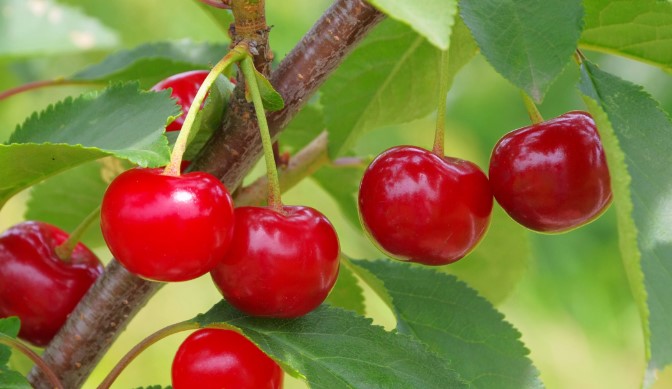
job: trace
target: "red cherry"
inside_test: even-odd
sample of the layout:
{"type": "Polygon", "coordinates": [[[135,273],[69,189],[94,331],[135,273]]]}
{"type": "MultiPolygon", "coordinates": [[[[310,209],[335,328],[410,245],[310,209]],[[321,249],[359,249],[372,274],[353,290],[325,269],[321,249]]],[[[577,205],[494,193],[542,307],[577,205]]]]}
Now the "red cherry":
{"type": "Polygon", "coordinates": [[[181,107],[182,115],[178,117],[166,127],[166,131],[177,131],[181,130],[184,120],[195,97],[200,87],[209,73],[209,71],[203,70],[197,70],[177,74],[167,78],[154,85],[150,90],[157,91],[172,88],[171,97],[177,100],[181,107]]]}
{"type": "Polygon", "coordinates": [[[231,241],[233,224],[233,209],[231,197],[224,185],[212,175],[201,172],[194,172],[176,176],[162,175],[163,169],[134,168],[121,174],[109,186],[104,196],[101,211],[101,227],[104,238],[111,252],[129,271],[147,279],[158,281],[183,281],[192,279],[207,273],[224,255],[231,241]]]}
{"type": "Polygon", "coordinates": [[[77,244],[68,261],[61,260],[55,252],[55,248],[67,240],[68,234],[55,226],[42,222],[29,221],[15,225],[0,235],[0,317],[18,316],[22,322],[19,337],[37,346],[46,346],[65,322],[69,315],[94,282],[103,273],[103,266],[97,257],[83,244],[77,244]]]}
{"type": "Polygon", "coordinates": [[[174,389],[216,389],[225,388],[248,389],[277,389],[282,387],[283,379],[283,372],[279,365],[266,355],[255,345],[242,335],[232,330],[212,329],[202,329],[191,334],[180,346],[173,361],[172,368],[172,385],[174,389]]]}
{"type": "Polygon", "coordinates": [[[427,150],[410,146],[400,146],[389,149],[378,156],[365,171],[361,182],[359,194],[359,208],[361,220],[365,230],[382,251],[395,258],[430,265],[442,265],[458,261],[474,248],[484,235],[489,223],[493,201],[488,181],[484,173],[474,164],[468,161],[447,157],[442,158],[427,150]]]}
{"type": "Polygon", "coordinates": [[[609,172],[599,135],[592,117],[586,112],[573,111],[541,123],[515,130],[507,134],[496,144],[491,157],[489,174],[494,196],[498,202],[513,219],[530,229],[543,232],[561,232],[583,225],[597,218],[609,205],[612,197],[609,172]]]}
{"type": "Polygon", "coordinates": [[[211,272],[214,282],[227,301],[240,310],[250,315],[283,318],[289,318],[301,316],[313,310],[324,301],[337,279],[339,266],[339,242],[333,227],[326,217],[312,207],[284,206],[282,214],[269,208],[251,207],[236,207],[234,237],[230,250],[211,272]]]}

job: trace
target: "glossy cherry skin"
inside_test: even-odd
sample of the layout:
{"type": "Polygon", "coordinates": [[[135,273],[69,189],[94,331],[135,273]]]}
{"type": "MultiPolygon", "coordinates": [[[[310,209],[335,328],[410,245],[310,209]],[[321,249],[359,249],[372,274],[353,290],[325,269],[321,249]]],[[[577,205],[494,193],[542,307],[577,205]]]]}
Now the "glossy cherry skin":
{"type": "Polygon", "coordinates": [[[65,322],[69,315],[94,282],[103,273],[103,266],[97,257],[81,242],[76,246],[68,262],[62,260],[55,254],[55,248],[67,240],[68,234],[57,227],[43,222],[27,221],[11,227],[0,236],[0,318],[18,316],[21,321],[19,337],[39,347],[47,345],[65,322]]]}
{"type": "Polygon", "coordinates": [[[376,157],[364,173],[360,186],[358,202],[361,222],[372,241],[384,252],[393,258],[430,265],[442,265],[454,262],[464,257],[475,247],[484,235],[489,224],[493,201],[489,183],[484,173],[474,164],[468,161],[447,157],[442,158],[425,149],[409,146],[392,147],[376,157]]]}
{"type": "Polygon", "coordinates": [[[235,210],[234,238],[230,249],[211,273],[216,286],[230,304],[249,315],[282,318],[290,318],[304,315],[319,306],[326,298],[337,278],[339,267],[339,242],[333,227],[326,217],[312,207],[284,206],[282,214],[265,207],[240,207],[235,210]]]}
{"type": "Polygon", "coordinates": [[[489,174],[494,196],[498,202],[513,219],[527,228],[537,231],[551,233],[561,232],[578,227],[595,219],[607,208],[611,201],[610,177],[603,148],[594,121],[587,112],[573,111],[542,123],[515,130],[505,135],[496,145],[491,156],[489,174]]]}
{"type": "Polygon", "coordinates": [[[248,389],[278,389],[282,387],[283,381],[283,372],[279,365],[266,355],[254,344],[242,335],[232,330],[214,329],[201,329],[191,334],[180,346],[173,361],[172,368],[172,385],[174,389],[218,389],[225,388],[248,389]]]}
{"type": "Polygon", "coordinates": [[[163,80],[152,87],[151,90],[158,91],[172,88],[171,97],[176,100],[181,107],[182,115],[178,117],[166,127],[166,131],[177,131],[181,130],[184,120],[195,97],[200,87],[209,73],[209,71],[203,70],[197,70],[177,74],[163,80]]]}
{"type": "Polygon", "coordinates": [[[200,276],[210,271],[226,252],[233,236],[233,210],[232,199],[226,188],[212,175],[201,172],[194,172],[176,176],[162,175],[163,169],[135,168],[122,173],[110,184],[103,198],[101,213],[101,225],[103,236],[111,252],[130,272],[147,279],[157,281],[186,281],[200,276]]]}

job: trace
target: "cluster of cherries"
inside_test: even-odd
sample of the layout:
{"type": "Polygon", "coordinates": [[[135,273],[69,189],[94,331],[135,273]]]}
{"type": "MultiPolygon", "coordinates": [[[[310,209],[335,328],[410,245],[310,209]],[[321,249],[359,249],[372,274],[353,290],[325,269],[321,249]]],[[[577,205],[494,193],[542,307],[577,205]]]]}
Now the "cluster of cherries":
{"type": "MultiPolygon", "coordinates": [[[[431,265],[443,265],[457,261],[473,250],[488,229],[494,197],[512,218],[532,230],[549,233],[567,231],[596,219],[611,201],[610,179],[602,146],[593,120],[586,112],[570,112],[556,118],[510,132],[497,143],[491,156],[489,178],[473,163],[412,146],[393,147],[379,155],[364,172],[359,193],[359,208],[362,224],[374,243],[384,252],[397,259],[431,265]]],[[[325,300],[339,274],[339,243],[334,229],[325,216],[313,208],[298,206],[234,208],[230,193],[217,178],[201,171],[169,176],[160,168],[135,168],[118,175],[106,190],[101,207],[101,230],[111,252],[130,272],[149,280],[168,282],[190,280],[210,272],[215,283],[228,302],[248,315],[292,319],[312,311],[325,300]]],[[[40,347],[48,343],[104,268],[94,254],[80,243],[66,259],[58,256],[55,249],[67,239],[67,233],[43,222],[23,222],[0,235],[0,317],[19,316],[22,322],[20,337],[40,347]]],[[[282,369],[245,337],[233,331],[218,329],[198,330],[185,340],[172,363],[173,387],[220,387],[222,382],[241,388],[277,388],[282,386],[282,369]]],[[[208,72],[198,71],[175,75],[155,85],[154,90],[170,89],[185,113],[168,125],[166,131],[179,131],[185,116],[208,72]]]]}

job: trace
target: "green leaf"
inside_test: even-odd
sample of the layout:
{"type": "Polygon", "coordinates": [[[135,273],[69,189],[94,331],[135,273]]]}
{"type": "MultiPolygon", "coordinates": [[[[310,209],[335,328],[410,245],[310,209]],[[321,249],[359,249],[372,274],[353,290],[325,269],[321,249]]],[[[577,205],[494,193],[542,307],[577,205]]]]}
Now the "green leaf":
{"type": "MultiPolygon", "coordinates": [[[[50,178],[32,188],[24,217],[28,220],[40,220],[57,226],[65,231],[71,232],[93,211],[100,205],[108,183],[102,178],[102,165],[95,161],[86,163],[50,178]]],[[[82,237],[82,241],[89,247],[101,246],[105,244],[98,224],[94,223],[82,237]]]]}
{"type": "Polygon", "coordinates": [[[357,194],[365,166],[353,167],[340,167],[324,166],[315,173],[312,177],[320,187],[321,187],[335,200],[339,208],[351,225],[357,229],[361,230],[361,225],[359,217],[357,202],[357,194]]]}
{"type": "Polygon", "coordinates": [[[239,329],[265,352],[284,365],[286,371],[305,378],[311,388],[389,388],[430,389],[461,388],[465,386],[457,374],[449,368],[447,363],[428,350],[424,345],[405,335],[387,332],[382,327],[371,325],[371,320],[342,309],[323,305],[307,315],[294,319],[274,319],[249,317],[222,301],[205,314],[197,316],[194,320],[202,326],[222,323],[239,329]]]}
{"type": "MultiPolygon", "coordinates": [[[[281,110],[284,106],[284,102],[281,95],[274,89],[269,80],[268,80],[259,72],[254,68],[253,68],[256,80],[259,90],[264,108],[268,111],[276,111],[281,110]]],[[[245,91],[245,97],[248,102],[252,101],[251,95],[249,93],[249,87],[247,87],[245,91]]]]}
{"type": "Polygon", "coordinates": [[[85,95],[75,99],[69,98],[50,107],[39,114],[34,114],[11,135],[8,144],[0,144],[0,166],[11,166],[11,168],[0,170],[0,206],[13,194],[50,176],[85,162],[110,155],[125,159],[142,166],[161,166],[169,161],[168,143],[163,133],[166,117],[177,114],[179,109],[169,97],[169,91],[159,93],[139,91],[136,84],[114,85],[98,94],[85,95]]]}
{"type": "Polygon", "coordinates": [[[672,122],[654,99],[639,86],[605,72],[589,62],[583,62],[580,88],[595,118],[603,140],[612,179],[612,189],[617,213],[620,245],[625,267],[634,297],[639,309],[643,325],[647,356],[650,360],[650,369],[658,370],[672,363],[672,282],[672,183],[672,157],[669,151],[672,150],[672,122]]]}
{"type": "Polygon", "coordinates": [[[493,304],[496,305],[504,301],[513,291],[527,271],[532,255],[529,232],[508,216],[500,207],[495,205],[493,209],[491,223],[486,235],[473,252],[463,259],[455,263],[437,268],[440,271],[455,275],[475,289],[493,304]]]}
{"type": "Polygon", "coordinates": [[[588,0],[584,2],[585,12],[585,26],[580,43],[583,48],[621,55],[658,66],[668,70],[672,70],[672,3],[667,1],[651,0],[626,0],[622,1],[604,0],[588,0]]]}
{"type": "Polygon", "coordinates": [[[280,147],[284,150],[292,152],[297,152],[307,145],[325,129],[323,109],[315,103],[309,103],[300,110],[297,114],[290,122],[280,136],[280,147]]]}
{"type": "MultiPolygon", "coordinates": [[[[0,318],[0,333],[4,334],[13,338],[17,338],[20,328],[20,321],[18,317],[10,317],[6,318],[0,318]]],[[[6,365],[9,360],[11,353],[11,351],[8,346],[0,345],[0,367],[6,365]]]]}
{"type": "Polygon", "coordinates": [[[155,385],[152,385],[148,386],[135,388],[138,389],[172,389],[172,386],[155,385]]]}
{"type": "Polygon", "coordinates": [[[581,0],[548,1],[544,0],[461,0],[460,5],[461,14],[473,34],[484,56],[496,70],[517,87],[523,90],[535,100],[540,102],[553,81],[559,76],[575,50],[581,33],[583,12],[581,0]]]}
{"type": "Polygon", "coordinates": [[[352,266],[356,273],[367,282],[373,278],[372,286],[390,306],[398,320],[397,331],[417,338],[449,362],[472,388],[535,388],[542,387],[537,371],[527,356],[528,351],[520,341],[520,333],[504,319],[503,315],[497,311],[484,299],[453,276],[442,274],[423,266],[388,260],[373,261],[352,261],[352,266]]]}
{"type": "Polygon", "coordinates": [[[369,2],[377,8],[391,17],[408,25],[421,35],[428,39],[432,44],[442,50],[448,50],[451,30],[454,24],[457,11],[457,0],[430,0],[418,1],[396,0],[370,0],[369,2]]]}
{"type": "Polygon", "coordinates": [[[106,82],[115,81],[139,81],[142,87],[147,89],[163,79],[178,73],[192,70],[209,69],[223,57],[228,51],[228,46],[224,44],[198,43],[186,39],[175,42],[159,42],[145,44],[133,49],[120,51],[109,56],[99,63],[91,66],[71,76],[71,80],[80,80],[106,82]]]}
{"type": "Polygon", "coordinates": [[[60,4],[52,0],[29,1],[23,0],[0,0],[0,24],[2,31],[0,35],[0,56],[40,56],[114,47],[119,42],[116,33],[104,26],[95,19],[87,16],[77,9],[72,7],[60,4]]]}
{"type": "Polygon", "coordinates": [[[16,371],[4,367],[0,367],[0,388],[5,389],[32,389],[32,387],[25,377],[16,371]]]}
{"type": "MultiPolygon", "coordinates": [[[[322,101],[329,135],[329,153],[332,159],[343,155],[354,146],[356,139],[367,131],[388,125],[405,122],[422,117],[433,111],[436,105],[440,51],[403,24],[392,20],[388,20],[381,23],[359,47],[355,50],[329,79],[322,89],[322,101]],[[358,92],[353,94],[355,87],[358,92]]],[[[474,56],[476,48],[466,27],[461,23],[456,23],[452,33],[450,49],[452,76],[474,56]]]]}
{"type": "Polygon", "coordinates": [[[325,302],[332,305],[353,311],[364,316],[365,310],[363,291],[359,285],[357,279],[350,269],[344,266],[340,266],[337,282],[327,298],[325,302]]]}
{"type": "Polygon", "coordinates": [[[215,23],[224,33],[228,34],[231,23],[234,21],[232,12],[231,10],[216,8],[206,4],[197,1],[198,6],[207,14],[208,14],[215,23]]]}

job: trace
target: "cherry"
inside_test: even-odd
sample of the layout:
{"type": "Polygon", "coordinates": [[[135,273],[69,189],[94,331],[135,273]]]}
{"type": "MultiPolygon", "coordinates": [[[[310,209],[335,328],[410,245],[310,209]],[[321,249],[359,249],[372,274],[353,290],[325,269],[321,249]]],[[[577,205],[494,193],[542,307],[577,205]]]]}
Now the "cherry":
{"type": "Polygon", "coordinates": [[[63,325],[69,315],[94,282],[103,272],[101,261],[84,245],[78,242],[68,260],[60,260],[54,249],[67,240],[68,234],[57,227],[43,222],[27,221],[11,227],[0,236],[0,317],[18,316],[21,321],[19,337],[37,346],[46,346],[63,325]]]}
{"type": "Polygon", "coordinates": [[[442,265],[458,261],[474,248],[486,232],[489,223],[493,201],[488,181],[484,173],[474,164],[468,161],[449,157],[440,157],[427,150],[411,146],[392,147],[376,157],[364,173],[360,186],[358,202],[361,220],[364,228],[372,240],[382,251],[395,258],[430,265],[442,265]]]}
{"type": "Polygon", "coordinates": [[[496,145],[492,153],[489,172],[490,180],[495,198],[512,218],[527,228],[542,232],[562,232],[585,224],[595,219],[607,208],[611,200],[610,177],[602,145],[592,117],[587,112],[573,111],[547,121],[515,130],[505,135],[496,145]]]}
{"type": "Polygon", "coordinates": [[[339,242],[333,227],[326,217],[313,208],[297,206],[283,206],[281,213],[266,207],[240,207],[235,210],[234,238],[230,250],[211,272],[214,282],[227,301],[240,310],[250,315],[283,318],[289,318],[301,316],[313,310],[324,301],[337,279],[339,266],[339,242]]]}
{"type": "Polygon", "coordinates": [[[101,211],[101,227],[104,238],[111,252],[129,271],[149,280],[162,281],[183,281],[193,279],[210,271],[228,249],[233,233],[233,207],[231,197],[224,185],[212,175],[202,172],[193,172],[178,176],[162,175],[163,169],[135,168],[120,174],[109,186],[104,196],[101,211]]]}
{"type": "Polygon", "coordinates": [[[206,389],[234,388],[239,389],[276,389],[282,387],[283,379],[283,372],[279,365],[265,354],[249,340],[242,335],[232,330],[214,329],[202,329],[192,333],[180,346],[172,363],[172,385],[174,389],[191,389],[195,388],[206,389]]]}
{"type": "Polygon", "coordinates": [[[177,131],[181,130],[184,120],[195,97],[200,87],[209,73],[207,70],[197,70],[180,73],[167,78],[154,85],[150,90],[157,91],[168,89],[172,89],[171,97],[177,100],[181,107],[182,115],[178,117],[166,127],[166,131],[177,131]]]}

